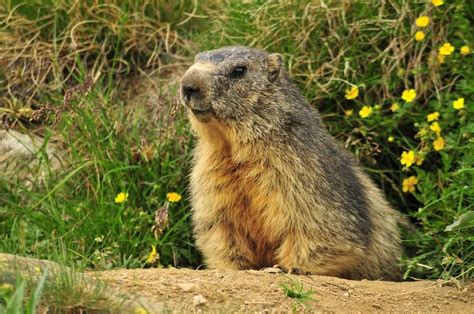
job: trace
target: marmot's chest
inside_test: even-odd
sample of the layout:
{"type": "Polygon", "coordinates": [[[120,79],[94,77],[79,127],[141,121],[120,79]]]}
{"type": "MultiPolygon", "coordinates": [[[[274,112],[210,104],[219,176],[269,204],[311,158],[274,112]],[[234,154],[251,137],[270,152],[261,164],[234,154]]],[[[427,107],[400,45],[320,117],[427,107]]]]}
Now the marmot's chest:
{"type": "Polygon", "coordinates": [[[256,268],[275,265],[275,255],[280,243],[277,229],[283,228],[274,224],[272,218],[281,206],[277,202],[277,191],[272,180],[272,170],[263,163],[243,163],[237,164],[230,162],[218,164],[206,182],[214,188],[215,207],[223,206],[217,209],[222,218],[226,221],[236,245],[246,247],[251,254],[250,258],[256,268]]]}

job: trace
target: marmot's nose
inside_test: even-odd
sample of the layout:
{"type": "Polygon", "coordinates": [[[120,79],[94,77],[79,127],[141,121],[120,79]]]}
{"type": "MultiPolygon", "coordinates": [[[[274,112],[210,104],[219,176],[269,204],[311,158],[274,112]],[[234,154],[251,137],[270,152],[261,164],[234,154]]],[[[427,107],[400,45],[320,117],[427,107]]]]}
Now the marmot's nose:
{"type": "Polygon", "coordinates": [[[185,101],[189,101],[192,97],[196,97],[200,95],[200,90],[197,86],[189,85],[182,85],[182,93],[185,100],[185,101]]]}

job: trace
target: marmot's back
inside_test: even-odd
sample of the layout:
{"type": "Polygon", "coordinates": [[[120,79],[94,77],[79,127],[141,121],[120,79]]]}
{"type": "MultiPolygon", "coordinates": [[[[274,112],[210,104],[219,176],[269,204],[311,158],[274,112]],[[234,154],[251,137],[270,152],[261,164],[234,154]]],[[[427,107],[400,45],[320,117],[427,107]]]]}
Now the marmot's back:
{"type": "Polygon", "coordinates": [[[324,128],[317,112],[310,108],[283,68],[280,55],[242,47],[228,47],[198,54],[193,65],[183,76],[181,86],[183,103],[188,107],[191,123],[198,136],[191,179],[191,190],[196,243],[203,253],[208,267],[242,269],[270,267],[276,263],[285,269],[351,278],[395,279],[399,277],[397,262],[401,253],[399,233],[397,229],[398,214],[388,205],[381,193],[361,170],[354,159],[337,144],[324,128]]]}

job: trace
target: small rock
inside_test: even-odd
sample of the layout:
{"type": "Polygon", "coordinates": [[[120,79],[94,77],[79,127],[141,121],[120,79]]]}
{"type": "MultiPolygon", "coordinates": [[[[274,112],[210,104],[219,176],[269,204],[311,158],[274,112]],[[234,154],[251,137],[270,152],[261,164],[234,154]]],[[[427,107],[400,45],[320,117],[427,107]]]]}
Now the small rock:
{"type": "Polygon", "coordinates": [[[262,272],[271,273],[282,273],[282,270],[280,268],[274,267],[268,267],[266,268],[265,268],[261,270],[262,272]]]}
{"type": "Polygon", "coordinates": [[[350,293],[348,291],[344,293],[343,292],[343,296],[348,297],[350,297],[350,293]]]}
{"type": "Polygon", "coordinates": [[[194,283],[181,283],[177,284],[182,290],[186,292],[195,290],[197,289],[197,285],[194,283]]]}
{"type": "Polygon", "coordinates": [[[194,306],[198,306],[204,304],[206,304],[208,302],[206,298],[203,295],[199,294],[200,295],[194,295],[193,298],[193,302],[194,306]]]}
{"type": "Polygon", "coordinates": [[[381,309],[381,306],[379,304],[375,303],[371,305],[373,306],[373,307],[377,309],[381,309]]]}

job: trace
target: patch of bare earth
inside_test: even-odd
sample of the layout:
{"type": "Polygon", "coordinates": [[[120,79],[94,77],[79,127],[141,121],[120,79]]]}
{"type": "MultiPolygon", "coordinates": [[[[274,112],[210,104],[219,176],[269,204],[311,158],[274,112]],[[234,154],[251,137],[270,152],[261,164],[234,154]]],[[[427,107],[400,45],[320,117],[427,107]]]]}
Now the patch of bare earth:
{"type": "Polygon", "coordinates": [[[291,310],[314,312],[413,312],[474,313],[474,282],[468,283],[461,289],[441,281],[392,282],[378,281],[354,281],[322,276],[292,276],[255,271],[171,269],[127,269],[98,272],[94,274],[110,285],[145,299],[154,311],[191,312],[195,311],[226,312],[286,312],[291,310]],[[296,282],[303,283],[304,290],[311,290],[315,292],[312,296],[313,300],[301,303],[284,295],[281,283],[296,282]]]}

